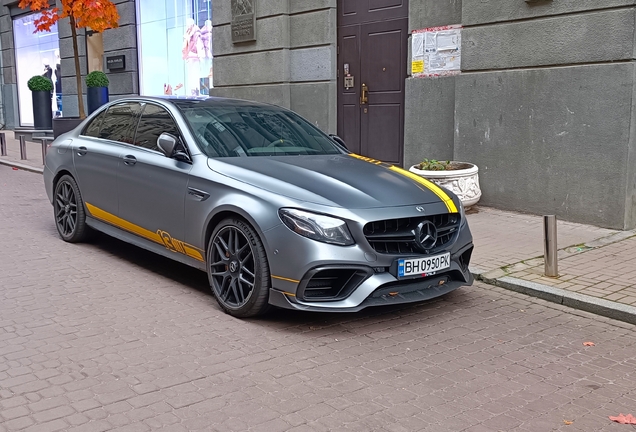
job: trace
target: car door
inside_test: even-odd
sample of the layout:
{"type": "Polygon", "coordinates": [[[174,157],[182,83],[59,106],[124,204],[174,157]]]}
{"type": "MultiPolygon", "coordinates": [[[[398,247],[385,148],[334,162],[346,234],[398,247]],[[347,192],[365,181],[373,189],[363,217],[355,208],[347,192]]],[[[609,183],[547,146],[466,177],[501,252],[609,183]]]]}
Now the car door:
{"type": "Polygon", "coordinates": [[[128,146],[121,155],[118,178],[118,189],[120,217],[132,225],[138,235],[161,244],[174,252],[190,255],[183,244],[184,232],[184,206],[189,174],[192,167],[190,163],[167,157],[157,148],[157,139],[164,132],[175,136],[178,140],[182,139],[178,128],[170,113],[162,106],[152,103],[145,103],[137,127],[133,145],[128,146]]]}
{"type": "Polygon", "coordinates": [[[81,139],[73,141],[72,146],[74,164],[78,182],[83,199],[90,214],[104,221],[111,221],[118,213],[117,178],[118,168],[124,148],[121,143],[127,141],[131,141],[138,116],[141,107],[139,103],[127,102],[113,105],[93,119],[82,132],[81,139]]]}

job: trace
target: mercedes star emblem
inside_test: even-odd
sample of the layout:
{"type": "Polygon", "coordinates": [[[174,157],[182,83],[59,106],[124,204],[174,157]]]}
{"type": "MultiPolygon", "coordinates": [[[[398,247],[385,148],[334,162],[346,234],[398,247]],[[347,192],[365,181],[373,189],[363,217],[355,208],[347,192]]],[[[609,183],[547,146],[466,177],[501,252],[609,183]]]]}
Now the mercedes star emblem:
{"type": "Polygon", "coordinates": [[[422,249],[427,250],[432,249],[435,245],[437,241],[437,229],[434,223],[430,221],[422,221],[417,227],[415,233],[415,237],[416,241],[422,249]]]}

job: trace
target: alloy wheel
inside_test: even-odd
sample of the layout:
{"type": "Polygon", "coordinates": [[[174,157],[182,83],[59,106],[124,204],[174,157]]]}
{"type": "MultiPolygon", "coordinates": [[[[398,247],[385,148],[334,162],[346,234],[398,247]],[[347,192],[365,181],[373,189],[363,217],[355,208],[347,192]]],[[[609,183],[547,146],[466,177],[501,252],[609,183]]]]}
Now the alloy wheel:
{"type": "Polygon", "coordinates": [[[74,232],[76,228],[78,215],[77,200],[75,193],[71,184],[66,181],[61,181],[56,189],[55,204],[55,216],[58,229],[61,234],[66,237],[70,237],[74,232]]]}
{"type": "Polygon", "coordinates": [[[213,240],[212,262],[210,266],[210,272],[212,287],[217,298],[229,309],[241,308],[249,301],[256,283],[254,254],[251,244],[243,232],[235,226],[226,226],[217,233],[213,240]]]}

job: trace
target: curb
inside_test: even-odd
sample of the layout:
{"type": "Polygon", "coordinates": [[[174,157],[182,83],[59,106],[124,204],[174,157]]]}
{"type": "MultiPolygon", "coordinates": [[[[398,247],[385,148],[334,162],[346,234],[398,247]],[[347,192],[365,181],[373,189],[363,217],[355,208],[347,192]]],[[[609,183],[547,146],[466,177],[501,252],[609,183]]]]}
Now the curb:
{"type": "Polygon", "coordinates": [[[15,168],[17,168],[21,170],[27,171],[35,173],[43,174],[43,168],[39,168],[24,164],[17,162],[10,161],[8,160],[0,159],[0,165],[3,165],[15,168]]]}
{"type": "Polygon", "coordinates": [[[636,307],[594,297],[517,278],[506,276],[499,278],[488,278],[482,269],[475,268],[471,268],[471,272],[476,280],[479,280],[487,284],[499,287],[573,308],[636,325],[636,307]]]}

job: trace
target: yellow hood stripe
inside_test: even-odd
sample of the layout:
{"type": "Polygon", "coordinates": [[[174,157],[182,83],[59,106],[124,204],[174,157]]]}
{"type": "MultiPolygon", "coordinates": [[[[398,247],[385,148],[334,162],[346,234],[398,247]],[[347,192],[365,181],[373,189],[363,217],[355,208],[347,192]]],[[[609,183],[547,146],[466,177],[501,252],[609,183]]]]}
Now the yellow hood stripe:
{"type": "Polygon", "coordinates": [[[441,188],[431,181],[411,172],[395,166],[387,164],[381,161],[351,153],[350,156],[354,157],[354,158],[378,165],[383,166],[392,171],[407,177],[413,180],[435,194],[446,206],[450,213],[458,213],[457,207],[450,196],[441,188]]]}

